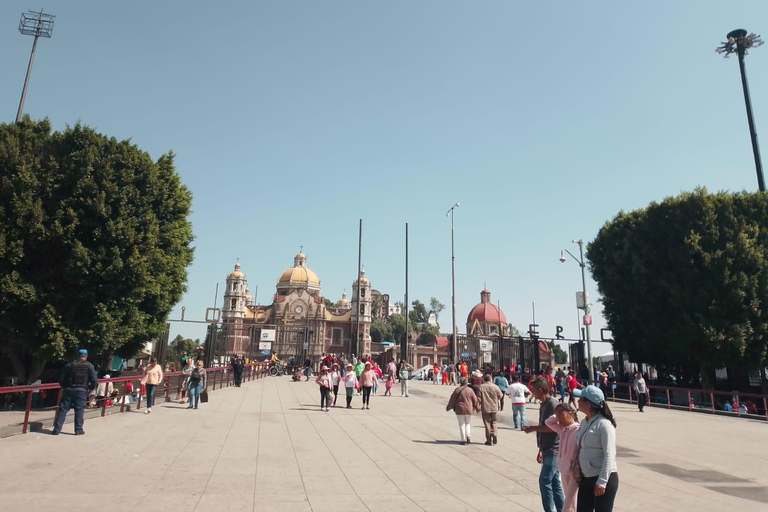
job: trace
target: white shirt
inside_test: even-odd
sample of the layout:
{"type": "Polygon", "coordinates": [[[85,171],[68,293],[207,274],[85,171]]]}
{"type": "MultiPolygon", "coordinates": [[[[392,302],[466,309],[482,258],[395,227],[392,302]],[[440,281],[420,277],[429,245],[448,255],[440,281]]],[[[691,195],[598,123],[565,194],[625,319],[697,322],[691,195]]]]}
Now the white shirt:
{"type": "Polygon", "coordinates": [[[530,393],[530,390],[523,384],[516,382],[507,388],[506,393],[510,396],[512,405],[524,405],[526,402],[525,397],[526,393],[530,393]]]}
{"type": "Polygon", "coordinates": [[[333,386],[337,386],[339,383],[340,377],[341,377],[339,372],[336,371],[331,373],[332,382],[333,386]]]}
{"type": "Polygon", "coordinates": [[[357,381],[356,375],[354,371],[350,371],[345,374],[344,379],[345,383],[345,387],[355,387],[355,385],[357,381]]]}

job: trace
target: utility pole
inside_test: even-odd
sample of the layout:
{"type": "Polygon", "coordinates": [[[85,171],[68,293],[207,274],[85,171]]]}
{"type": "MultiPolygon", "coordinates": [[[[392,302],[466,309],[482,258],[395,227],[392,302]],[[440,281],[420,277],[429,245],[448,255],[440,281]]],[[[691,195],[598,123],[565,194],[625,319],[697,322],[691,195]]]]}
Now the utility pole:
{"type": "Polygon", "coordinates": [[[16,119],[16,124],[21,121],[29,79],[30,77],[36,51],[37,42],[40,37],[51,38],[55,16],[50,14],[45,13],[41,10],[40,12],[30,11],[26,13],[22,13],[19,26],[19,30],[22,34],[34,36],[34,40],[18,109],[16,119]]]}
{"type": "Polygon", "coordinates": [[[737,53],[738,57],[743,91],[750,134],[758,182],[759,191],[763,192],[766,190],[758,142],[752,109],[751,100],[747,79],[744,58],[749,49],[761,46],[763,43],[759,35],[752,33],[748,35],[747,31],[743,29],[737,29],[727,33],[727,41],[722,42],[722,46],[718,47],[716,51],[721,54],[725,54],[726,59],[733,53],[737,53]]]}
{"type": "Polygon", "coordinates": [[[362,356],[360,349],[361,341],[362,339],[360,333],[360,318],[361,314],[360,307],[361,302],[360,291],[360,281],[362,269],[361,254],[362,256],[362,218],[359,221],[359,236],[358,257],[357,286],[357,290],[356,294],[357,300],[355,307],[356,323],[355,336],[357,340],[355,344],[355,353],[359,360],[362,356]]]}
{"type": "Polygon", "coordinates": [[[586,265],[584,260],[583,245],[583,240],[580,239],[571,241],[579,246],[580,257],[578,258],[566,249],[561,250],[560,262],[564,263],[567,261],[564,255],[565,252],[574,259],[581,268],[582,286],[583,308],[577,304],[577,308],[584,310],[583,322],[585,329],[587,352],[588,366],[590,374],[589,380],[594,380],[595,377],[591,346],[591,336],[590,329],[591,323],[590,306],[586,289],[586,280],[585,269],[586,265]]]}
{"type": "Polygon", "coordinates": [[[409,303],[408,292],[408,244],[409,240],[408,233],[408,223],[406,223],[405,228],[405,284],[404,307],[405,332],[403,341],[401,347],[401,359],[408,362],[408,345],[409,341],[408,330],[409,321],[408,314],[408,307],[409,303]]]}
{"type": "Polygon", "coordinates": [[[455,240],[454,217],[454,210],[461,205],[457,202],[450,208],[446,214],[446,216],[450,216],[451,222],[451,265],[452,287],[452,331],[451,354],[451,362],[455,363],[458,359],[458,344],[457,335],[456,312],[455,272],[455,240]]]}

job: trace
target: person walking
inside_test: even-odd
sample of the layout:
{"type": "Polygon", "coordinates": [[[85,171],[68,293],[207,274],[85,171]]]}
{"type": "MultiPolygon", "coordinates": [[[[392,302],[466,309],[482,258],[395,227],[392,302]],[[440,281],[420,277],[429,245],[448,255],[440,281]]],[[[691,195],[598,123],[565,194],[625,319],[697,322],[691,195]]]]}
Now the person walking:
{"type": "Polygon", "coordinates": [[[192,358],[186,358],[184,362],[185,364],[182,369],[182,375],[183,379],[181,389],[181,404],[185,403],[185,397],[189,388],[189,379],[191,374],[195,367],[194,362],[192,358]]]}
{"type": "Polygon", "coordinates": [[[65,421],[66,416],[70,409],[74,407],[74,428],[76,436],[85,434],[83,429],[84,421],[84,411],[86,407],[87,395],[89,391],[96,389],[99,385],[95,369],[91,363],[87,361],[88,353],[86,349],[80,349],[76,360],[65,365],[60,375],[59,383],[63,390],[52,432],[53,435],[59,435],[65,421]]]}
{"type": "Polygon", "coordinates": [[[512,408],[512,413],[513,425],[516,430],[519,426],[521,430],[526,426],[526,396],[531,394],[529,388],[520,382],[518,375],[512,375],[512,383],[507,389],[507,393],[510,397],[512,408]]]}
{"type": "Polygon", "coordinates": [[[576,398],[573,391],[578,388],[584,388],[578,381],[575,371],[571,370],[567,379],[567,383],[569,398],[569,405],[573,406],[574,410],[576,407],[576,398]]]}
{"type": "Polygon", "coordinates": [[[638,409],[640,413],[644,412],[644,408],[650,400],[649,391],[645,380],[643,377],[642,373],[638,371],[635,373],[635,377],[632,384],[633,389],[637,395],[638,401],[638,409]]]}
{"type": "Polygon", "coordinates": [[[339,363],[333,363],[330,374],[331,375],[333,396],[332,406],[336,407],[337,400],[339,387],[342,377],[342,376],[339,370],[339,363]]]}
{"type": "Polygon", "coordinates": [[[466,378],[460,378],[459,385],[453,392],[446,407],[446,411],[454,411],[456,415],[459,426],[460,438],[460,444],[465,445],[471,443],[471,414],[480,410],[480,401],[473,389],[469,386],[466,378]]]}
{"type": "Polygon", "coordinates": [[[447,370],[449,377],[449,385],[457,385],[456,374],[457,369],[455,364],[454,363],[450,363],[447,368],[447,370]]]}
{"type": "Polygon", "coordinates": [[[437,362],[435,362],[432,369],[432,384],[437,386],[440,382],[441,367],[440,366],[437,362]]]}
{"type": "MultiPolygon", "coordinates": [[[[559,450],[559,441],[557,433],[552,432],[548,433],[537,433],[537,442],[539,449],[536,460],[542,465],[539,477],[539,485],[544,512],[562,512],[564,501],[564,496],[556,460],[559,450]]],[[[559,402],[550,394],[551,386],[548,378],[536,378],[531,385],[531,391],[541,403],[539,414],[539,426],[545,425],[546,419],[553,415],[559,402]]]]}
{"type": "Polygon", "coordinates": [[[150,414],[152,412],[152,408],[154,404],[157,386],[161,384],[163,380],[163,371],[161,366],[157,362],[156,357],[151,357],[149,366],[143,371],[146,378],[145,388],[146,390],[146,404],[147,408],[145,412],[146,414],[150,414]]]}
{"type": "Polygon", "coordinates": [[[304,371],[303,371],[305,378],[305,382],[308,381],[312,373],[312,363],[311,358],[307,357],[304,362],[304,371]]]}
{"type": "Polygon", "coordinates": [[[469,376],[469,372],[467,363],[464,361],[462,361],[459,367],[459,372],[461,376],[462,377],[466,378],[469,376]]]}
{"type": "Polygon", "coordinates": [[[401,396],[409,397],[409,380],[411,379],[413,370],[413,366],[408,363],[403,361],[401,365],[399,374],[401,386],[401,396]]]}
{"type": "Polygon", "coordinates": [[[243,360],[240,356],[236,355],[233,361],[232,367],[233,365],[234,382],[236,387],[240,387],[242,383],[243,374],[245,366],[243,360]]]}
{"type": "Polygon", "coordinates": [[[333,388],[332,379],[327,366],[321,366],[321,373],[316,378],[316,382],[320,388],[320,410],[323,411],[328,412],[329,408],[329,404],[330,394],[333,388]]]}
{"type": "Polygon", "coordinates": [[[189,404],[188,409],[197,409],[200,401],[200,394],[207,388],[207,376],[203,361],[199,360],[191,371],[189,381],[189,404]]]}
{"type": "Polygon", "coordinates": [[[369,403],[372,390],[376,376],[373,370],[372,370],[370,362],[365,362],[364,369],[360,376],[360,385],[362,389],[363,403],[362,409],[370,409],[369,403]]]}
{"type": "Polygon", "coordinates": [[[580,428],[576,409],[569,404],[561,403],[555,407],[555,414],[547,419],[544,426],[529,426],[524,429],[526,433],[535,432],[540,433],[555,432],[559,437],[560,444],[557,459],[557,464],[563,485],[565,498],[563,506],[563,512],[577,512],[577,499],[579,484],[574,478],[571,471],[571,464],[578,457],[579,449],[577,437],[580,428]]]}
{"type": "Polygon", "coordinates": [[[392,388],[394,383],[394,379],[391,375],[387,375],[386,381],[385,384],[385,392],[384,396],[392,396],[391,393],[392,388]]]}
{"type": "Polygon", "coordinates": [[[396,372],[397,366],[393,359],[392,361],[388,363],[386,367],[386,371],[387,375],[392,377],[394,379],[396,376],[396,372]]]}
{"type": "Polygon", "coordinates": [[[499,370],[494,378],[494,384],[499,388],[502,393],[501,398],[499,402],[499,412],[502,412],[504,407],[504,397],[506,393],[509,383],[506,377],[499,370]]]}
{"type": "Polygon", "coordinates": [[[442,385],[448,385],[449,383],[448,365],[444,363],[443,364],[441,368],[442,385]]]}
{"type": "Polygon", "coordinates": [[[499,405],[504,395],[496,384],[491,381],[491,374],[485,374],[483,378],[484,383],[477,387],[477,393],[480,397],[482,418],[485,430],[486,441],[485,445],[496,445],[498,432],[497,427],[497,414],[499,410],[499,405]]]}
{"type": "Polygon", "coordinates": [[[581,421],[578,437],[579,454],[578,458],[583,476],[579,485],[577,512],[612,512],[619,484],[616,460],[616,422],[605,400],[603,392],[595,386],[589,385],[582,390],[574,390],[579,399],[578,408],[586,417],[581,421]]]}
{"type": "MultiPolygon", "coordinates": [[[[363,371],[365,370],[365,364],[361,359],[356,362],[354,369],[358,381],[359,381],[363,371]]],[[[357,395],[361,395],[362,391],[358,385],[357,395]]]]}
{"type": "Polygon", "coordinates": [[[355,389],[358,384],[357,376],[354,370],[354,366],[351,362],[346,365],[346,372],[344,376],[344,380],[346,395],[346,408],[351,410],[351,403],[354,395],[355,389]]]}

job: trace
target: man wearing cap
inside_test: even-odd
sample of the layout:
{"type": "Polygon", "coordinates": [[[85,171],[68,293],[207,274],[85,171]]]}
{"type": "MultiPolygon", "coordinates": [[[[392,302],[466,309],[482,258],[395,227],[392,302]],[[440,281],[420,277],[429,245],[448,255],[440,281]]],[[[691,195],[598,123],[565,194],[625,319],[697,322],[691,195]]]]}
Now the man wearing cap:
{"type": "Polygon", "coordinates": [[[65,364],[60,376],[59,383],[63,390],[52,434],[59,435],[68,412],[73,406],[75,410],[75,435],[83,435],[84,412],[86,405],[88,391],[97,388],[98,382],[95,369],[91,363],[87,361],[88,351],[80,348],[78,357],[74,362],[65,364]]]}

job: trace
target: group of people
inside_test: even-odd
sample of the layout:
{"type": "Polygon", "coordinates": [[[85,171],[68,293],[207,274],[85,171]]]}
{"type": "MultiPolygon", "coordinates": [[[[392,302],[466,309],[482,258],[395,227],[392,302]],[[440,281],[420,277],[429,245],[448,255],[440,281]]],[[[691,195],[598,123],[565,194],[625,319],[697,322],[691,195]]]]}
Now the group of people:
{"type": "Polygon", "coordinates": [[[548,378],[542,376],[534,378],[527,386],[519,382],[519,375],[511,375],[512,384],[499,371],[495,376],[485,373],[480,384],[462,376],[445,409],[454,412],[458,420],[460,445],[471,444],[471,414],[481,412],[487,446],[498,444],[497,413],[502,410],[504,395],[511,397],[514,425],[527,433],[536,433],[538,450],[536,459],[541,466],[539,481],[542,503],[545,512],[612,512],[619,484],[616,460],[616,423],[602,391],[596,386],[575,386],[569,390],[572,399],[579,399],[575,406],[569,401],[555,399],[555,389],[548,378]],[[526,397],[530,393],[540,402],[538,425],[526,425],[525,415],[526,397]],[[585,416],[579,423],[578,411],[585,416]]]}
{"type": "Polygon", "coordinates": [[[320,389],[320,411],[328,412],[331,407],[336,407],[339,389],[343,382],[346,394],[346,408],[351,410],[353,397],[357,394],[362,396],[362,410],[370,409],[370,397],[376,395],[380,382],[384,381],[385,391],[384,396],[390,396],[395,379],[399,379],[401,386],[401,396],[409,397],[408,381],[412,378],[413,367],[402,359],[399,365],[393,361],[389,362],[384,371],[368,355],[358,359],[353,355],[354,360],[348,360],[342,355],[338,359],[332,354],[327,354],[322,358],[320,371],[315,380],[320,389]]]}
{"type": "Polygon", "coordinates": [[[468,378],[469,372],[469,368],[466,362],[464,361],[458,363],[443,363],[442,365],[435,362],[429,376],[436,386],[439,382],[443,385],[458,385],[461,378],[468,378]]]}

